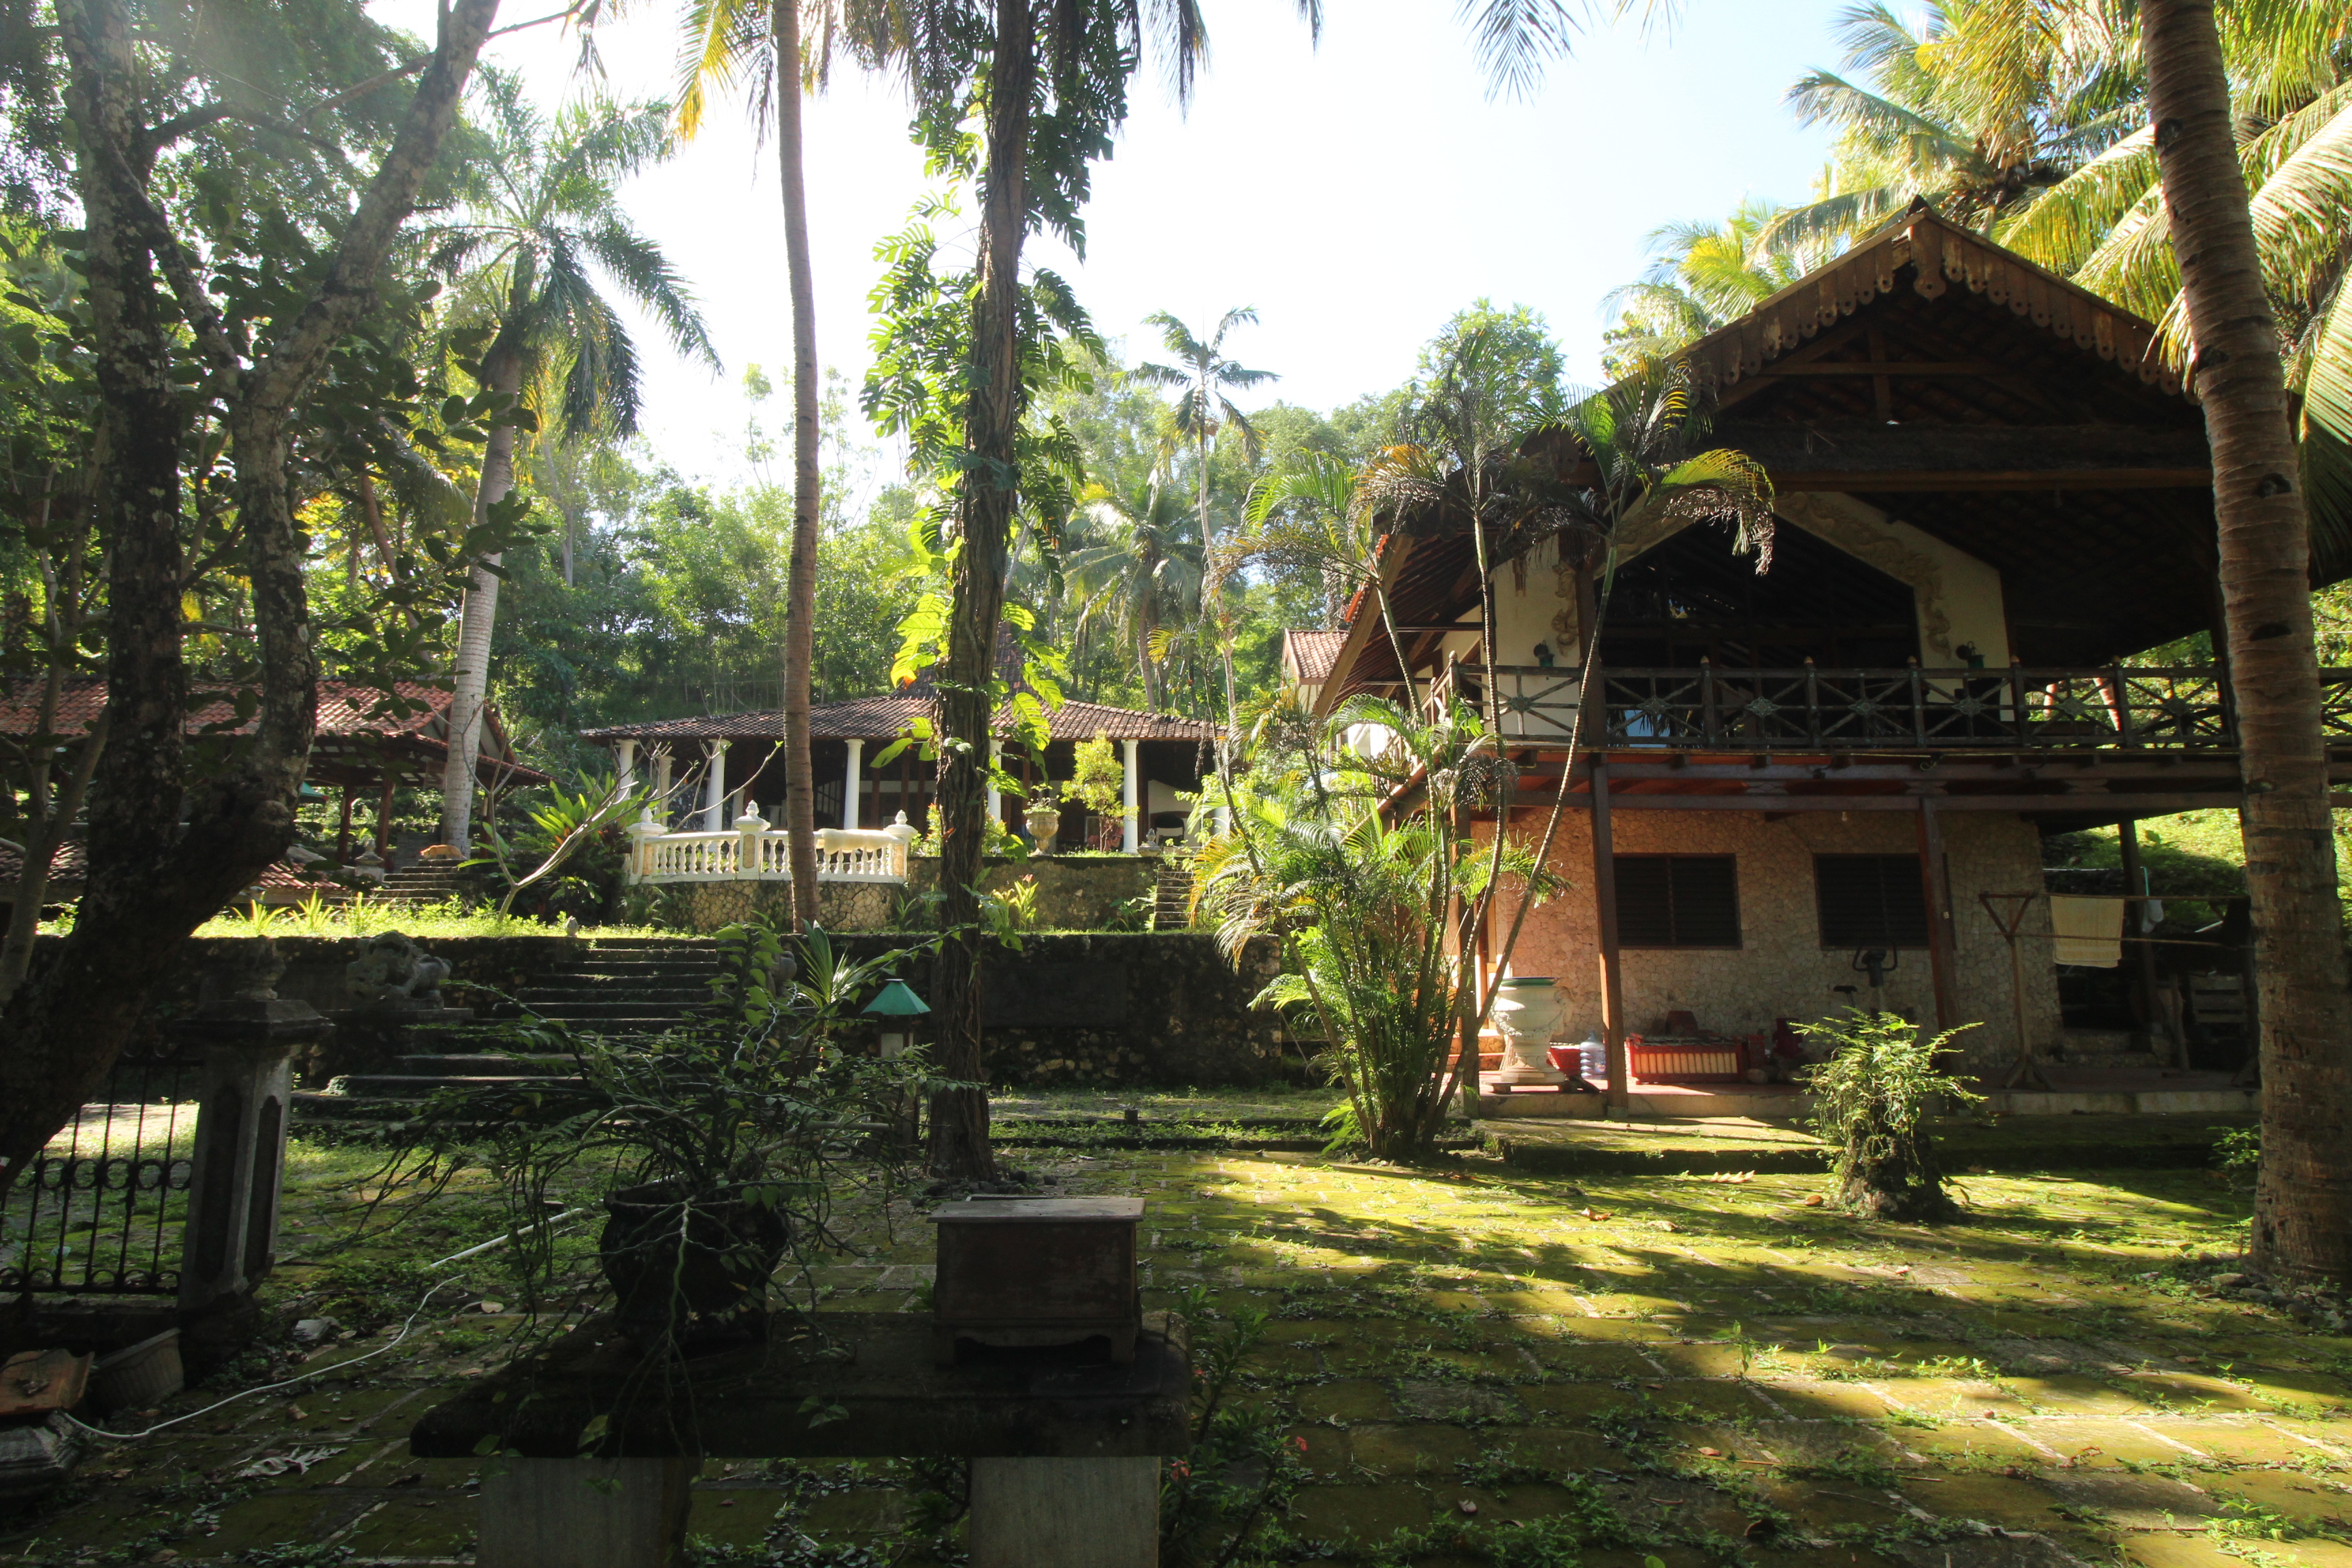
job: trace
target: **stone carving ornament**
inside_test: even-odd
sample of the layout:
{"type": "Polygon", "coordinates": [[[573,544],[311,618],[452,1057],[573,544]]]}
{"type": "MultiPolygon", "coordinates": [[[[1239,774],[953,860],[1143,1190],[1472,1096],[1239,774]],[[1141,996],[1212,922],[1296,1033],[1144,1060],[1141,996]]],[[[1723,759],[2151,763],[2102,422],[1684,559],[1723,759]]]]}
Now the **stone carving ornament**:
{"type": "Polygon", "coordinates": [[[439,1010],[444,1006],[439,988],[451,973],[451,965],[445,960],[424,952],[411,938],[394,931],[372,938],[361,957],[346,966],[346,988],[360,1007],[383,1011],[439,1010]]]}

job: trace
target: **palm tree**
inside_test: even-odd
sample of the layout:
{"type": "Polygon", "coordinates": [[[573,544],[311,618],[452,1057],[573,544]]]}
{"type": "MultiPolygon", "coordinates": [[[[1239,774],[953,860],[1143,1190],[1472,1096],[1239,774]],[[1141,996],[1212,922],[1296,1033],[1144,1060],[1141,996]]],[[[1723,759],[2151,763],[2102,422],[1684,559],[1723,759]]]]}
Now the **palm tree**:
{"type": "Polygon", "coordinates": [[[1075,636],[1082,640],[1088,625],[1098,616],[1111,620],[1122,639],[1134,649],[1147,709],[1159,711],[1166,699],[1159,671],[1166,648],[1153,646],[1164,625],[1189,617],[1196,607],[1202,585],[1202,552],[1197,537],[1190,535],[1181,498],[1155,476],[1123,496],[1097,485],[1083,499],[1084,513],[1108,539],[1108,542],[1082,547],[1067,554],[1063,568],[1079,610],[1075,636]]]}
{"type": "MultiPolygon", "coordinates": [[[[614,309],[598,289],[599,279],[656,317],[680,353],[719,364],[694,300],[657,246],[629,225],[617,200],[616,183],[667,154],[667,106],[592,101],[564,110],[549,123],[512,74],[486,68],[481,74],[482,146],[466,163],[458,216],[425,232],[432,267],[458,279],[446,323],[454,344],[485,342],[478,359],[464,363],[484,391],[503,400],[484,454],[474,507],[478,525],[507,500],[513,484],[516,432],[537,416],[524,407],[526,388],[545,390],[566,433],[633,434],[639,408],[640,371],[635,346],[614,309]]],[[[465,599],[448,722],[441,839],[462,852],[468,845],[476,764],[499,585],[497,555],[478,563],[465,599]]]]}
{"type": "Polygon", "coordinates": [[[2263,1149],[2252,1241],[2256,1263],[2285,1275],[2352,1281],[2352,996],[2347,991],[2308,578],[2310,529],[2273,306],[2234,132],[2230,76],[2210,0],[2139,0],[2152,125],[2188,323],[2197,346],[2197,384],[2210,439],[2222,590],[2246,793],[2242,814],[2248,885],[2260,948],[2261,1064],[2264,1080],[2263,1149]]]}
{"type": "MultiPolygon", "coordinates": [[[[2343,0],[2276,0],[2217,16],[2263,280],[2290,346],[2286,384],[2301,403],[2304,463],[2324,534],[2352,513],[2352,294],[2341,287],[2352,249],[2352,60],[2346,48],[2352,16],[2343,0]]],[[[2041,201],[1997,230],[2002,242],[2160,325],[2169,354],[2185,365],[2194,353],[2150,119],[2143,101],[2131,133],[2054,187],[2041,201]]]]}
{"type": "Polygon", "coordinates": [[[2095,51],[2062,51],[2032,7],[1935,0],[1924,26],[1916,28],[1881,0],[1842,12],[1837,25],[1848,70],[1866,78],[1867,86],[1830,70],[1808,73],[1787,95],[1801,124],[1833,124],[1843,131],[1825,187],[1812,201],[1777,213],[1759,239],[1766,249],[1846,238],[1875,227],[1924,196],[1948,216],[1982,229],[2024,207],[2129,131],[2131,109],[2110,60],[2095,51]]]}
{"type": "MultiPolygon", "coordinates": [[[[940,690],[942,922],[954,933],[976,932],[991,683],[1012,521],[1017,510],[1022,435],[1029,400],[1022,380],[1024,298],[1021,257],[1030,227],[1047,223],[1076,238],[1075,216],[1085,196],[1085,167],[1124,116],[1124,83],[1143,60],[1148,36],[1181,101],[1187,100],[1207,39],[1197,0],[1116,0],[1042,6],[1034,0],[947,0],[914,10],[901,59],[931,147],[976,175],[982,201],[968,334],[961,353],[964,402],[957,499],[961,543],[953,562],[940,690]],[[1057,133],[1045,137],[1032,138],[1042,110],[1057,133]],[[976,150],[965,141],[968,116],[981,121],[976,150]]],[[[1530,86],[1547,60],[1566,52],[1590,13],[1632,9],[1636,0],[1478,0],[1469,16],[1481,64],[1499,91],[1530,86]]],[[[935,1058],[943,1077],[970,1080],[982,1076],[978,940],[960,933],[941,942],[934,975],[935,1058]]],[[[957,1178],[993,1175],[984,1093],[960,1089],[934,1097],[929,1159],[934,1173],[957,1178]]],[[[1319,32],[1321,0],[1297,0],[1302,16],[1319,32]]],[[[1672,0],[1639,0],[1644,16],[1670,12],[1672,0]]]]}
{"type": "Polygon", "coordinates": [[[1604,364],[1613,376],[1633,374],[1641,364],[1663,362],[1697,339],[1741,316],[1831,258],[1837,242],[1824,237],[1767,248],[1761,238],[1785,210],[1779,203],[1746,199],[1719,225],[1693,221],[1664,225],[1646,237],[1652,258],[1641,280],[1615,289],[1603,303],[1619,313],[1618,323],[1604,335],[1604,364]]]}
{"type": "Polygon", "coordinates": [[[689,139],[699,130],[710,90],[751,79],[755,119],[763,126],[772,105],[776,135],[793,341],[794,462],[794,498],[787,596],[783,690],[786,828],[795,918],[804,926],[817,919],[817,870],[810,738],[816,579],[822,503],[821,410],[813,277],[806,217],[803,94],[826,82],[835,45],[845,42],[867,67],[880,67],[895,54],[890,8],[809,0],[691,0],[684,20],[685,65],[677,119],[680,134],[689,139]]]}

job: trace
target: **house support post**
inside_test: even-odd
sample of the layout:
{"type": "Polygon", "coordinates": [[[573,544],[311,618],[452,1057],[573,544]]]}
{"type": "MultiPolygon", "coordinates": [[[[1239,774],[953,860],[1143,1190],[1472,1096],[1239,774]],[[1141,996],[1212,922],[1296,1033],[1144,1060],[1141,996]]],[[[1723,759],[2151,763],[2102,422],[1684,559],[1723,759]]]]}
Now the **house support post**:
{"type": "Polygon", "coordinates": [[[635,786],[635,764],[636,742],[633,737],[620,738],[616,743],[616,789],[625,794],[635,786]]]}
{"type": "Polygon", "coordinates": [[[1956,944],[1945,851],[1939,819],[1932,797],[1921,796],[1916,822],[1923,893],[1927,910],[1928,940],[1936,1029],[1938,1033],[1958,1026],[1959,1010],[1955,988],[1956,944]]]}
{"type": "Polygon", "coordinates": [[[846,761],[845,773],[842,816],[844,829],[857,829],[860,826],[860,795],[862,788],[862,739],[853,738],[846,741],[846,761]]]}
{"type": "Polygon", "coordinates": [[[727,748],[725,742],[714,738],[709,744],[708,767],[705,783],[704,799],[699,826],[702,830],[715,832],[723,827],[723,805],[725,795],[727,748]]]}
{"type": "Polygon", "coordinates": [[[669,828],[673,808],[672,795],[672,757],[666,746],[656,752],[655,818],[666,832],[669,828]]]}
{"type": "Polygon", "coordinates": [[[1622,1115],[1631,1115],[1630,1054],[1625,1039],[1623,991],[1610,800],[1605,758],[1596,755],[1590,764],[1593,878],[1604,1037],[1609,1074],[1608,1110],[1622,1115]]]}
{"type": "Polygon", "coordinates": [[[1139,741],[1129,739],[1122,742],[1123,760],[1123,784],[1122,853],[1138,854],[1140,847],[1139,741]]]}
{"type": "MultiPolygon", "coordinates": [[[[2166,1016],[2159,1004],[2154,944],[2145,940],[2126,943],[2126,963],[2130,972],[2136,1022],[2134,1048],[2157,1049],[2160,1038],[2168,1056],[2180,1052],[2180,1045],[2166,1026],[2166,1016]]],[[[2122,866],[2126,894],[2144,896],[2148,892],[2137,832],[2137,818],[2126,816],[2118,825],[2122,866]]],[[[2145,901],[2126,902],[2126,936],[2147,936],[2146,912],[2149,907],[2145,901]]],[[[2183,1053],[2176,1065],[2187,1067],[2183,1053]]]]}
{"type": "Polygon", "coordinates": [[[1003,818],[1000,788],[994,780],[1001,767],[1002,742],[992,735],[989,742],[988,782],[986,792],[986,812],[990,823],[1002,826],[1003,818]]]}

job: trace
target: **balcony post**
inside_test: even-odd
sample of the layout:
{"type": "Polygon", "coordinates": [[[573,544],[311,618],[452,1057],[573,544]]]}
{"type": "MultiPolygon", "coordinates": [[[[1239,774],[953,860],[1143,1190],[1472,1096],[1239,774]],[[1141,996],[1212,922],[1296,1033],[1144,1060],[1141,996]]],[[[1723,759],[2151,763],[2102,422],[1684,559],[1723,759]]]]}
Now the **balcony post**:
{"type": "Polygon", "coordinates": [[[663,836],[667,829],[655,818],[653,807],[649,805],[641,810],[640,819],[627,826],[629,847],[625,866],[625,882],[636,883],[651,872],[649,840],[663,836]]]}
{"type": "Polygon", "coordinates": [[[2119,743],[2125,747],[2138,747],[2139,742],[2130,710],[2130,693],[2123,668],[2117,665],[2110,667],[2108,674],[2109,693],[2117,728],[2119,743]]]}
{"type": "Polygon", "coordinates": [[[2021,747],[2031,743],[2029,714],[2021,658],[2012,654],[2009,672],[2013,722],[2021,747]]]}
{"type": "Polygon", "coordinates": [[[1916,823],[1919,861],[1927,915],[1929,958],[1937,1032],[1957,1026],[1959,1011],[1956,987],[1956,943],[1944,842],[1933,796],[1921,795],[1916,823]]]}
{"type": "Polygon", "coordinates": [[[1620,1115],[1630,1115],[1630,1054],[1625,1041],[1624,1005],[1612,824],[1605,758],[1596,753],[1590,765],[1593,879],[1605,1047],[1610,1080],[1606,1098],[1609,1110],[1620,1115]]]}
{"type": "Polygon", "coordinates": [[[1914,657],[1907,660],[1907,675],[1915,742],[1923,747],[1927,744],[1922,671],[1917,658],[1914,657]]]}
{"type": "Polygon", "coordinates": [[[1711,657],[1703,657],[1701,664],[1701,708],[1702,735],[1710,743],[1719,742],[1721,737],[1719,700],[1711,657]]]}
{"type": "Polygon", "coordinates": [[[1817,745],[1822,742],[1823,736],[1820,701],[1818,668],[1815,660],[1809,655],[1804,660],[1805,697],[1809,739],[1817,745]]]}

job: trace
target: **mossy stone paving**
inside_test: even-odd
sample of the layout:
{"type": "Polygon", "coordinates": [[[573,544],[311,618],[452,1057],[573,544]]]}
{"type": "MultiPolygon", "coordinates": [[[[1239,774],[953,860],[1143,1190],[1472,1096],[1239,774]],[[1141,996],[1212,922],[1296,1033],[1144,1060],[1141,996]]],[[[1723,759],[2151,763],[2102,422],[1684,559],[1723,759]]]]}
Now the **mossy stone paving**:
{"type": "MultiPolygon", "coordinates": [[[[1816,1205],[1818,1173],[1713,1182],[1679,1175],[1528,1176],[1486,1157],[1404,1171],[1300,1154],[1033,1153],[1018,1160],[1068,1192],[1144,1195],[1148,1306],[1269,1314],[1265,1342],[1236,1397],[1279,1413],[1312,1470],[1267,1559],[1386,1564],[1694,1568],[1714,1563],[2041,1568],[2066,1563],[2352,1568],[2352,1342],[2312,1332],[2273,1310],[2195,1293],[2199,1257],[2235,1252],[2246,1200],[2197,1170],[1969,1176],[1968,1220],[1938,1230],[1855,1222],[1816,1205]]],[[[481,1462],[412,1461],[402,1439],[419,1408],[499,1357],[497,1323],[468,1313],[338,1380],[250,1400],[152,1439],[99,1452],[67,1493],[0,1526],[0,1563],[464,1562],[470,1551],[481,1462]]],[[[894,1467],[712,1463],[698,1487],[694,1520],[705,1562],[755,1561],[762,1541],[887,1547],[922,1505],[894,1467]]],[[[854,1217],[868,1256],[821,1270],[822,1309],[922,1310],[929,1233],[906,1206],[854,1217]]],[[[297,1190],[297,1215],[323,1233],[349,1196],[297,1190]]]]}

